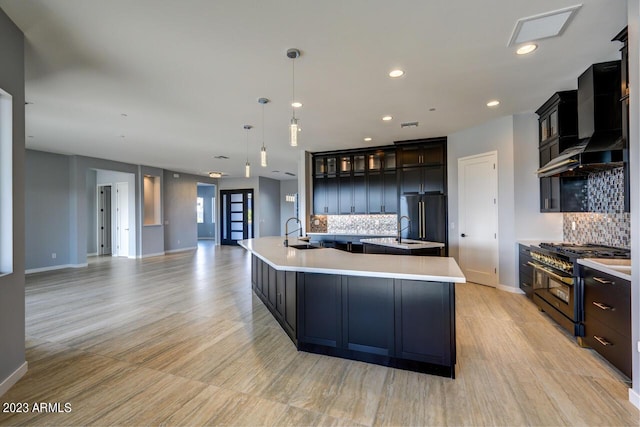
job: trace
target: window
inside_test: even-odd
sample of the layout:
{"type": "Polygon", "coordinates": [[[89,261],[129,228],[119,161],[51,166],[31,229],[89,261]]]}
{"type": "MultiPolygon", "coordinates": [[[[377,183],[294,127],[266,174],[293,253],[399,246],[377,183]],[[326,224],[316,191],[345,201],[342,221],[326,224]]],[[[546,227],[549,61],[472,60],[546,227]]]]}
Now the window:
{"type": "Polygon", "coordinates": [[[13,176],[12,167],[12,147],[13,143],[12,132],[12,96],[0,89],[0,274],[9,274],[13,272],[13,201],[12,180],[13,176]]]}
{"type": "Polygon", "coordinates": [[[196,211],[197,215],[197,223],[200,224],[204,223],[204,198],[202,197],[197,197],[196,211]]]}

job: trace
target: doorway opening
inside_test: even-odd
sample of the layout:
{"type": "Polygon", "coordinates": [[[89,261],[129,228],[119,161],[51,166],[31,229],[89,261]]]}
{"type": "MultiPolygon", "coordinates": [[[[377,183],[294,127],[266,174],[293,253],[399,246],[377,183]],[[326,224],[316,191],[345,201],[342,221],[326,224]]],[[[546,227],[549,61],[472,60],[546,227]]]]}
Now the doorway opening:
{"type": "Polygon", "coordinates": [[[197,236],[198,240],[216,240],[216,188],[215,184],[197,183],[196,213],[197,225],[197,236]]]}
{"type": "Polygon", "coordinates": [[[238,190],[224,190],[220,191],[221,202],[220,223],[220,243],[226,245],[237,245],[237,240],[250,239],[254,237],[254,225],[253,221],[254,213],[253,189],[242,189],[238,190]]]}
{"type": "Polygon", "coordinates": [[[94,232],[89,234],[87,252],[97,255],[127,257],[135,258],[136,250],[135,232],[136,228],[135,207],[135,175],[131,173],[94,169],[87,177],[93,181],[94,194],[89,201],[89,207],[94,213],[88,227],[93,228],[94,232]]]}

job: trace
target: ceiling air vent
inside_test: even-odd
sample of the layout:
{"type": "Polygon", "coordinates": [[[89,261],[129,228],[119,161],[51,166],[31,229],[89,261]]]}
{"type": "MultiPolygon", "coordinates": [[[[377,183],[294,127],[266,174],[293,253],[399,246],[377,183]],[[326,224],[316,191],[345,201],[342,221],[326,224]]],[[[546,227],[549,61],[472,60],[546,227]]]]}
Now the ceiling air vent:
{"type": "Polygon", "coordinates": [[[416,122],[405,122],[400,124],[401,128],[414,127],[418,127],[419,123],[420,122],[414,121],[416,122]]]}
{"type": "Polygon", "coordinates": [[[289,172],[284,172],[284,174],[291,176],[296,176],[296,174],[289,172]]]}
{"type": "Polygon", "coordinates": [[[229,157],[224,155],[217,155],[219,156],[214,156],[215,159],[222,159],[226,160],[230,158],[229,157]]]}
{"type": "Polygon", "coordinates": [[[573,18],[582,5],[578,4],[576,5],[532,16],[521,18],[517,21],[507,46],[513,46],[521,43],[553,37],[562,35],[573,18]]]}

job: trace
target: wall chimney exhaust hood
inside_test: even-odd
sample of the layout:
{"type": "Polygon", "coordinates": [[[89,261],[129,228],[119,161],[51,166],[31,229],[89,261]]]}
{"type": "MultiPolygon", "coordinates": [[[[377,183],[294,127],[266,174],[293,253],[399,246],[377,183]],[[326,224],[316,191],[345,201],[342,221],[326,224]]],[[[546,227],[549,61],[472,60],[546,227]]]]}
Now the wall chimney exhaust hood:
{"type": "Polygon", "coordinates": [[[621,61],[612,61],[591,65],[578,79],[578,136],[581,142],[565,150],[537,171],[538,177],[561,176],[576,176],[623,166],[623,151],[625,143],[622,137],[622,114],[620,102],[621,94],[621,61]]]}

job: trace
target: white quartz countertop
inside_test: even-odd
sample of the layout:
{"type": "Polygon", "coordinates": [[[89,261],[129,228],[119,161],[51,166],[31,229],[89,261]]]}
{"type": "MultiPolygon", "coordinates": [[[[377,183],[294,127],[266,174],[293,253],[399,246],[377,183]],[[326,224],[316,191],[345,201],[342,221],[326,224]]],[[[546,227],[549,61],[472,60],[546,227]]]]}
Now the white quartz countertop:
{"type": "Polygon", "coordinates": [[[578,263],[585,266],[593,268],[600,271],[631,282],[631,259],[600,258],[584,258],[578,259],[578,263]]]}
{"type": "MultiPolygon", "coordinates": [[[[244,240],[237,242],[243,247],[273,267],[278,270],[372,277],[379,277],[414,280],[465,283],[466,279],[455,260],[449,257],[440,257],[351,253],[329,248],[311,249],[298,249],[283,246],[284,237],[279,236],[244,240]]],[[[290,239],[288,245],[306,244],[307,242],[290,239]]]]}
{"type": "Polygon", "coordinates": [[[393,237],[387,237],[385,238],[374,238],[360,239],[361,243],[365,243],[383,246],[396,248],[403,249],[413,249],[436,248],[440,248],[444,247],[444,244],[439,242],[423,241],[407,239],[402,239],[400,243],[393,237]]]}

